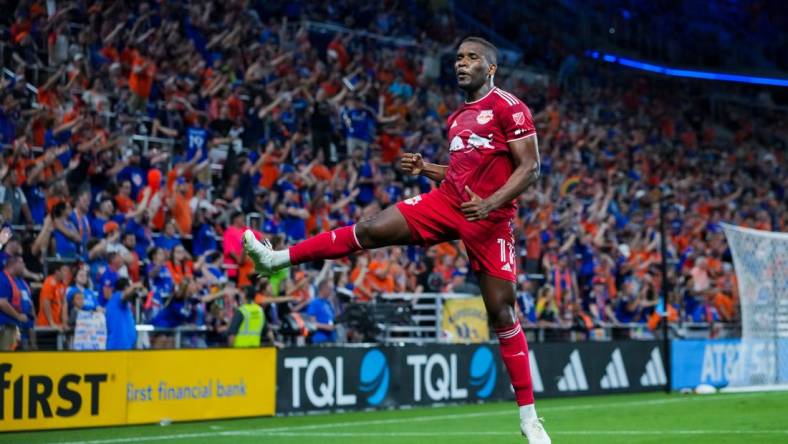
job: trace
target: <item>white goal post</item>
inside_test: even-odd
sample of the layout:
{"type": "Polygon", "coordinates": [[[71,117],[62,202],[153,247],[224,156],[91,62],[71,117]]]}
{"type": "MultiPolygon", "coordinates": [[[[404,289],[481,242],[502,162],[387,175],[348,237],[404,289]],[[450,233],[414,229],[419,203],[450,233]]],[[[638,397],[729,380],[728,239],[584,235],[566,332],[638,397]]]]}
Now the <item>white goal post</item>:
{"type": "Polygon", "coordinates": [[[732,256],[737,279],[740,302],[742,327],[742,340],[737,364],[729,378],[730,387],[760,387],[767,389],[788,384],[788,233],[770,232],[722,224],[732,256]]]}

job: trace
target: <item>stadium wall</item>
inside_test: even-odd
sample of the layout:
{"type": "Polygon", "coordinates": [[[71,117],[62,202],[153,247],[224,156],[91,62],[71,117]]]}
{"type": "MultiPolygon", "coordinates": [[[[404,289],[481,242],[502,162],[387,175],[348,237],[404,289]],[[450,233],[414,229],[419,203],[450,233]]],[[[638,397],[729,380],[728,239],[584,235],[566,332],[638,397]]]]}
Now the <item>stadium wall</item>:
{"type": "MultiPolygon", "coordinates": [[[[497,343],[465,345],[380,346],[291,348],[280,350],[277,366],[277,414],[299,414],[317,412],[391,408],[514,399],[506,370],[498,354],[497,343]]],[[[655,341],[614,341],[586,343],[537,343],[531,345],[530,357],[535,393],[538,398],[616,393],[631,393],[664,390],[667,384],[662,345],[655,341]]]]}
{"type": "Polygon", "coordinates": [[[164,421],[202,420],[234,417],[274,415],[275,410],[276,350],[272,348],[253,349],[177,350],[116,352],[68,352],[0,353],[0,431],[34,430],[153,423],[164,421]]]}

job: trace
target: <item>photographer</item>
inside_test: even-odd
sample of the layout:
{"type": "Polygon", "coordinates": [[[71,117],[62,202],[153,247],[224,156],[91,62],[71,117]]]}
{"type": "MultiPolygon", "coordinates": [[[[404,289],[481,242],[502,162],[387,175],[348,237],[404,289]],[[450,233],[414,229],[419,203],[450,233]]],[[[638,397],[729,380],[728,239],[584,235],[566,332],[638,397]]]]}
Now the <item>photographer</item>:
{"type": "Polygon", "coordinates": [[[107,342],[106,346],[107,350],[129,350],[135,347],[137,337],[136,332],[136,324],[133,314],[133,304],[134,298],[138,297],[147,290],[144,287],[141,283],[137,283],[131,284],[127,278],[121,278],[116,281],[115,289],[106,305],[107,342]]]}

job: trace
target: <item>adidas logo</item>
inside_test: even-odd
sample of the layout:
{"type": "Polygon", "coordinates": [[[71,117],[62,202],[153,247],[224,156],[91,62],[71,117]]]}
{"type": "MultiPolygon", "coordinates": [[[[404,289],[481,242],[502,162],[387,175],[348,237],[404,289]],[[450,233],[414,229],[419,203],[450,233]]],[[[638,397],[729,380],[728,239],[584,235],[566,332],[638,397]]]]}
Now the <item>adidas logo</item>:
{"type": "Polygon", "coordinates": [[[564,367],[563,376],[559,379],[557,387],[559,391],[584,391],[589,389],[586,377],[578,350],[574,350],[570,355],[570,362],[564,367]]]}
{"type": "Polygon", "coordinates": [[[656,347],[651,350],[650,359],[646,365],[645,373],[640,377],[640,385],[644,387],[663,385],[667,384],[667,380],[661,354],[658,348],[656,347]]]}
{"type": "Polygon", "coordinates": [[[606,367],[606,373],[602,378],[600,384],[602,389],[615,389],[628,388],[629,384],[620,349],[616,348],[612,354],[611,360],[606,367]]]}

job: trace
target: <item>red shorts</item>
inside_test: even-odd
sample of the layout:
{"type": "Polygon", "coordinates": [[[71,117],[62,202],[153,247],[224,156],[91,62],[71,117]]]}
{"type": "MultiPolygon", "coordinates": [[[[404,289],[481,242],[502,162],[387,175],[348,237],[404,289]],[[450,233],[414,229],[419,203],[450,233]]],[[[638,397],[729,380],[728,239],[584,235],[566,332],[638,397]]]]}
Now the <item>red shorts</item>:
{"type": "Polygon", "coordinates": [[[453,202],[439,190],[434,190],[428,193],[416,196],[398,203],[397,207],[405,219],[411,231],[413,243],[428,246],[447,241],[460,239],[464,243],[472,270],[505,280],[516,282],[515,252],[511,219],[499,217],[472,222],[467,221],[459,206],[453,202]]]}

